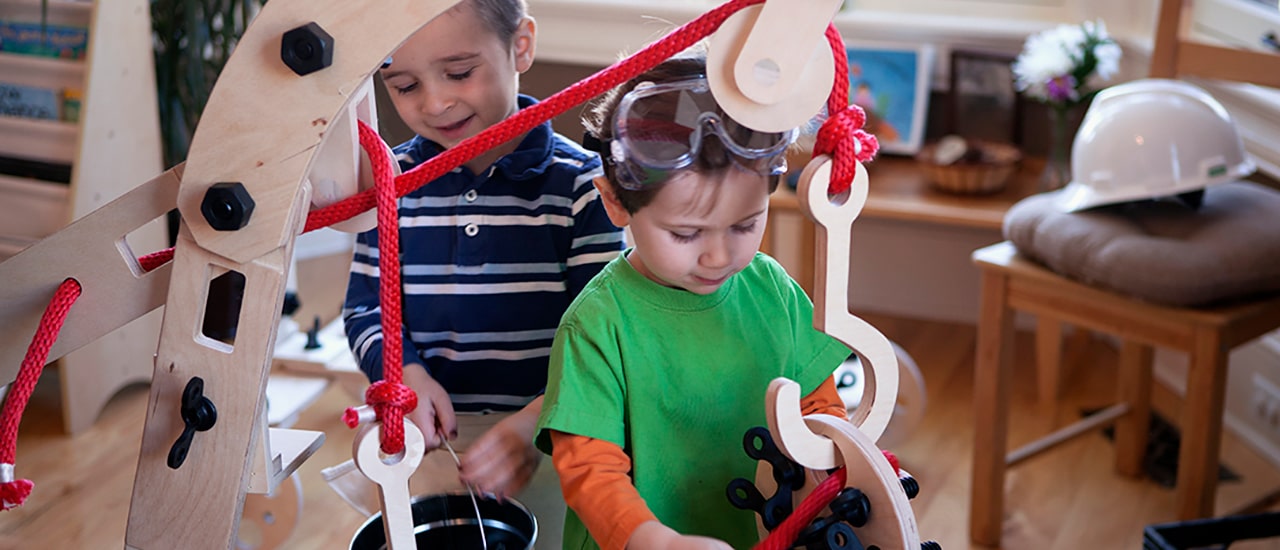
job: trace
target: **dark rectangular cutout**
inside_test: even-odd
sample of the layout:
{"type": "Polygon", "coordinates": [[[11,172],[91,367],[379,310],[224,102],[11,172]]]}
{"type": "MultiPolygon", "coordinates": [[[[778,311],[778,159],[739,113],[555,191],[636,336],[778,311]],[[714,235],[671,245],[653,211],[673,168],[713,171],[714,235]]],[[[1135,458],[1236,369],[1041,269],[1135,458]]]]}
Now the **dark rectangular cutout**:
{"type": "Polygon", "coordinates": [[[234,347],[244,293],[246,279],[242,273],[213,265],[213,272],[223,272],[209,279],[205,294],[206,298],[203,310],[203,319],[201,325],[201,334],[208,339],[234,347]]]}

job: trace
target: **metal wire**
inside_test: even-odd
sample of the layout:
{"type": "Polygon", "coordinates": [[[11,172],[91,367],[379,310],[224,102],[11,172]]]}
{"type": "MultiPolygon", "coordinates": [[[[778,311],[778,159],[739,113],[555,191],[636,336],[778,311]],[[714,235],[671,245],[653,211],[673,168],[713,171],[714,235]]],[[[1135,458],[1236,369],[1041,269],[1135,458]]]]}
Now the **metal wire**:
{"type": "MultiPolygon", "coordinates": [[[[473,489],[469,483],[464,483],[470,496],[475,511],[483,548],[487,550],[487,542],[485,533],[484,524],[473,489]]],[[[452,457],[460,473],[461,470],[461,464],[458,456],[447,439],[442,437],[444,446],[452,457]]]]}

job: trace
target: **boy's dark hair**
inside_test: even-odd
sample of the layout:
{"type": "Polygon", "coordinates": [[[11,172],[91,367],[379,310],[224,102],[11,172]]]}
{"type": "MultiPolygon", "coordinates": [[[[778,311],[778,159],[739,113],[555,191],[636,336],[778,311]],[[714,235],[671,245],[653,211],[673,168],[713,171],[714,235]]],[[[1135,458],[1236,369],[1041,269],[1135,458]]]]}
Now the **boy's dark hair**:
{"type": "MultiPolygon", "coordinates": [[[[665,83],[706,75],[706,53],[697,51],[672,57],[633,79],[608,91],[595,100],[584,112],[582,121],[586,131],[604,144],[609,144],[614,137],[613,119],[623,97],[642,82],[665,83]]],[[[610,153],[607,146],[600,153],[604,161],[604,172],[612,190],[625,210],[632,214],[650,203],[667,180],[645,186],[639,190],[626,189],[617,183],[616,167],[609,161],[610,153]]],[[[706,175],[714,176],[725,173],[733,163],[732,154],[723,145],[718,139],[704,139],[695,162],[688,168],[706,175]]],[[[780,181],[780,176],[769,176],[769,190],[772,194],[780,181]]]]}
{"type": "Polygon", "coordinates": [[[520,23],[527,15],[527,6],[525,0],[463,0],[458,6],[469,4],[488,29],[492,30],[502,43],[510,44],[520,23]]]}

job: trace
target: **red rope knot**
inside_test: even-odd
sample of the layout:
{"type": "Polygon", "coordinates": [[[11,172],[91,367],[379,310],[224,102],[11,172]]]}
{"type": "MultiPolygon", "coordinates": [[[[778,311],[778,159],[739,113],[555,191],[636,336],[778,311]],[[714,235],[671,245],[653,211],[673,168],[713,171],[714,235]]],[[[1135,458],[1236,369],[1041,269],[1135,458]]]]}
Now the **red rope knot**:
{"type": "Polygon", "coordinates": [[[815,154],[832,156],[833,165],[831,180],[828,192],[834,196],[846,191],[850,188],[856,172],[855,160],[862,163],[871,162],[878,150],[878,141],[875,136],[862,129],[866,121],[866,115],[862,108],[856,105],[849,105],[845,108],[836,111],[820,126],[815,145],[815,154]]]}
{"type": "Polygon", "coordinates": [[[21,506],[32,491],[33,483],[25,479],[15,479],[14,464],[0,464],[0,509],[9,510],[21,506]]]}
{"type": "Polygon", "coordinates": [[[418,397],[412,389],[402,384],[380,380],[370,385],[366,392],[366,403],[373,407],[377,419],[382,423],[381,442],[381,450],[388,455],[396,454],[404,450],[404,430],[403,419],[406,414],[417,408],[418,397]]]}

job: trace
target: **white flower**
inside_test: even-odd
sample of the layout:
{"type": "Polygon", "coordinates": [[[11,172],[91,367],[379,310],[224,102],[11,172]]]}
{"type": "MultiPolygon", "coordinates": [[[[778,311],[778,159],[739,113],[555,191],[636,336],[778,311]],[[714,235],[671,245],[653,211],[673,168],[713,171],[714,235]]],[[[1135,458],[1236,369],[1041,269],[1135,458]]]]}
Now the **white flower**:
{"type": "Polygon", "coordinates": [[[1103,21],[1087,21],[1077,25],[1062,25],[1034,34],[1027,39],[1023,49],[1013,66],[1017,88],[1035,99],[1064,106],[1076,103],[1083,98],[1083,88],[1096,86],[1098,80],[1107,81],[1117,72],[1121,50],[1108,36],[1103,21]]]}

